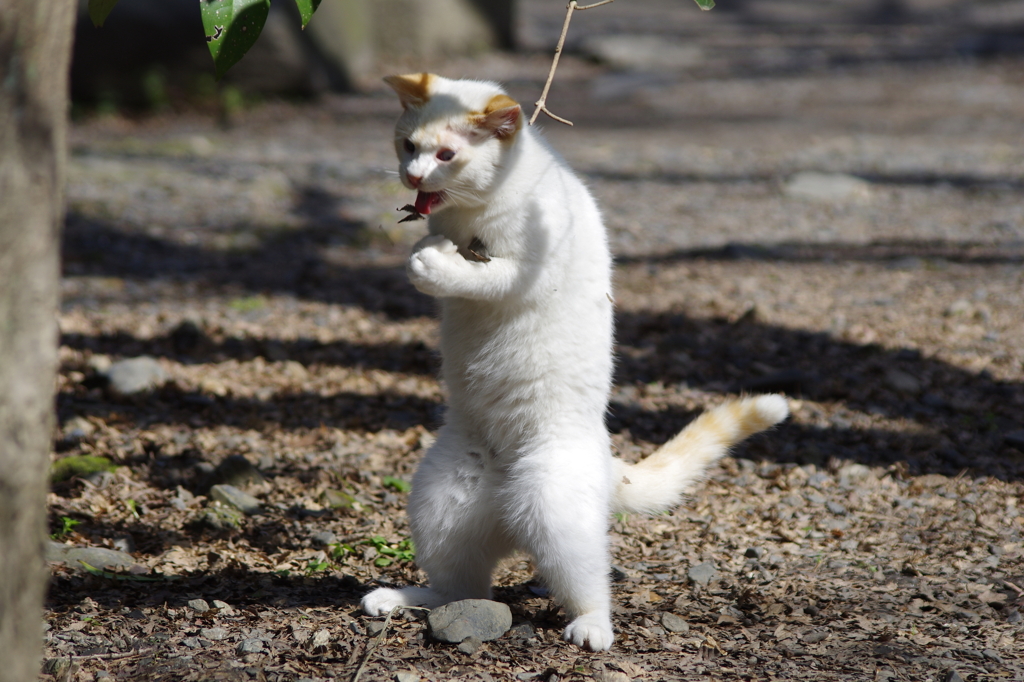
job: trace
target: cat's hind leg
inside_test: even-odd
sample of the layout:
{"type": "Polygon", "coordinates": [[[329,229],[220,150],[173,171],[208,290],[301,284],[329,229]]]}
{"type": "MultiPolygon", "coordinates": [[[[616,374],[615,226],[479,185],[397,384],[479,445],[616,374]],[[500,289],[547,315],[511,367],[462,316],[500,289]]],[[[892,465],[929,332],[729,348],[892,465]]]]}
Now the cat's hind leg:
{"type": "Polygon", "coordinates": [[[565,607],[570,622],[564,632],[564,638],[578,646],[600,651],[610,648],[614,639],[610,614],[610,599],[608,522],[610,491],[610,457],[607,444],[595,438],[549,443],[517,463],[504,502],[509,511],[509,523],[519,547],[533,556],[538,572],[555,599],[565,607]]]}
{"type": "Polygon", "coordinates": [[[378,588],[362,599],[363,610],[372,615],[380,615],[397,606],[423,606],[431,608],[462,599],[490,599],[492,571],[498,560],[511,551],[511,544],[502,527],[495,499],[495,491],[499,478],[487,451],[464,438],[456,428],[449,425],[442,428],[435,443],[426,454],[414,477],[408,512],[418,566],[428,573],[429,587],[410,587],[402,589],[378,588]]]}

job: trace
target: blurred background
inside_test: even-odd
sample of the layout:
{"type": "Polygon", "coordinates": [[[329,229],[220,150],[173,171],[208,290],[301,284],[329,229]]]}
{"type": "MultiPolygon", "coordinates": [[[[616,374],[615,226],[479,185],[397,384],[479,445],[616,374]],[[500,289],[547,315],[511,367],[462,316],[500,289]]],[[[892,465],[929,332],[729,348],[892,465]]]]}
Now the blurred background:
{"type": "MultiPolygon", "coordinates": [[[[576,29],[569,33],[566,51],[625,72],[646,75],[647,85],[684,75],[776,74],[887,62],[988,58],[1024,52],[1024,4],[1015,0],[728,0],[705,14],[685,0],[621,0],[613,6],[575,15],[576,29]]],[[[496,49],[528,54],[551,52],[562,24],[562,4],[553,0],[335,0],[324,2],[306,32],[300,29],[297,11],[291,2],[274,2],[266,28],[247,58],[233,69],[225,82],[251,92],[284,95],[307,95],[364,88],[384,71],[459,56],[477,56],[496,49]]],[[[139,107],[161,105],[188,95],[201,95],[210,91],[210,63],[199,14],[192,0],[122,0],[102,29],[93,28],[82,0],[74,57],[73,84],[76,101],[139,107]]]]}

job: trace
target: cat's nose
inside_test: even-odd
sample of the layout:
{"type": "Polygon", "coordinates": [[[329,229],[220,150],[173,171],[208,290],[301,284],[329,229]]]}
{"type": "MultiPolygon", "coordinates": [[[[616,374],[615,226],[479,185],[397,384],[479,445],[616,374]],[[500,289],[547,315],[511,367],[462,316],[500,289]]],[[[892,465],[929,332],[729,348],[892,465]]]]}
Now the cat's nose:
{"type": "Polygon", "coordinates": [[[414,188],[418,188],[422,181],[422,176],[417,176],[409,174],[407,177],[410,185],[414,188]]]}

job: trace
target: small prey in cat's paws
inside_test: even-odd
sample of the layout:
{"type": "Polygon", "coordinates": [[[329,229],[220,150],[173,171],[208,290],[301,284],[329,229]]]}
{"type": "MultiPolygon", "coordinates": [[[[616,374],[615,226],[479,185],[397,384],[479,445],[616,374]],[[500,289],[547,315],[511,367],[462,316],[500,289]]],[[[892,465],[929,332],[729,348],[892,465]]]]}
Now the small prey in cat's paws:
{"type": "Polygon", "coordinates": [[[425,219],[425,216],[417,211],[415,206],[411,204],[406,204],[406,205],[395,210],[408,212],[409,214],[397,222],[402,223],[417,220],[421,220],[425,219]]]}

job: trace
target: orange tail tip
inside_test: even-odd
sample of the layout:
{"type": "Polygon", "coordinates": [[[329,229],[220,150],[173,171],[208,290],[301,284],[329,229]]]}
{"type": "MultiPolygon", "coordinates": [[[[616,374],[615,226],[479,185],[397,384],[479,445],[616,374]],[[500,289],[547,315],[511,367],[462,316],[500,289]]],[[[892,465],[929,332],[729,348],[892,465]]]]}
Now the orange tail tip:
{"type": "Polygon", "coordinates": [[[733,400],[702,414],[675,437],[642,461],[632,465],[616,459],[616,488],[613,493],[612,507],[615,512],[657,513],[677,505],[686,489],[703,475],[708,466],[727,453],[730,447],[750,436],[778,424],[789,415],[788,403],[782,395],[768,394],[733,400]]]}

